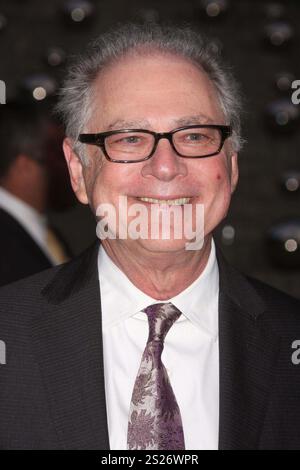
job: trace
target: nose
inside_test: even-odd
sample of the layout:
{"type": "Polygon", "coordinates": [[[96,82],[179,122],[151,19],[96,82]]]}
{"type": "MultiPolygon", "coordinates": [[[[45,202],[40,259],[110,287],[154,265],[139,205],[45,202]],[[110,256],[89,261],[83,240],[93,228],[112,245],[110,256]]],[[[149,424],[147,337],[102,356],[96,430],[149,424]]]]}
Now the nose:
{"type": "Polygon", "coordinates": [[[162,181],[170,181],[178,176],[187,176],[187,161],[183,158],[182,158],[175,152],[170,143],[166,138],[162,138],[158,143],[155,151],[151,158],[145,162],[142,168],[142,175],[145,177],[153,176],[158,179],[162,181]]]}

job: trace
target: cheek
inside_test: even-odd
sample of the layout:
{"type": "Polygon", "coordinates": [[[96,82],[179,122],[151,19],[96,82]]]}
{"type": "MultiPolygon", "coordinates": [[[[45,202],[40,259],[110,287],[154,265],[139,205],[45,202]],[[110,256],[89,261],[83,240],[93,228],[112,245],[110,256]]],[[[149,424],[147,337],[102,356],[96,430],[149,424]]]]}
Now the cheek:
{"type": "Polygon", "coordinates": [[[211,173],[210,180],[211,184],[210,185],[210,197],[215,203],[222,204],[226,205],[230,196],[231,192],[230,184],[230,180],[228,172],[225,168],[219,168],[211,173]]]}
{"type": "MultiPolygon", "coordinates": [[[[209,159],[205,162],[199,173],[204,175],[206,182],[210,182],[213,185],[222,183],[222,184],[227,182],[229,178],[229,169],[226,162],[225,155],[221,155],[217,157],[212,157],[209,161],[209,159]]],[[[197,168],[196,171],[199,171],[197,168]]]]}
{"type": "Polygon", "coordinates": [[[217,172],[214,179],[215,183],[216,190],[221,189],[226,190],[227,186],[229,189],[230,181],[229,176],[227,172],[217,172]]]}
{"type": "Polygon", "coordinates": [[[224,159],[220,159],[217,163],[219,164],[216,167],[211,170],[213,170],[212,175],[212,180],[214,180],[220,187],[220,185],[226,187],[230,182],[230,174],[229,169],[224,159]]]}
{"type": "Polygon", "coordinates": [[[132,186],[132,179],[128,173],[128,169],[124,167],[120,167],[116,164],[112,163],[104,164],[101,169],[95,169],[90,176],[89,186],[90,190],[90,199],[95,209],[99,204],[106,203],[117,204],[119,195],[127,194],[128,190],[129,180],[132,186]]]}
{"type": "Polygon", "coordinates": [[[219,168],[220,169],[215,169],[208,174],[206,176],[207,185],[209,186],[212,191],[218,192],[218,190],[222,190],[223,189],[227,186],[228,182],[228,176],[227,172],[226,172],[219,168]]]}

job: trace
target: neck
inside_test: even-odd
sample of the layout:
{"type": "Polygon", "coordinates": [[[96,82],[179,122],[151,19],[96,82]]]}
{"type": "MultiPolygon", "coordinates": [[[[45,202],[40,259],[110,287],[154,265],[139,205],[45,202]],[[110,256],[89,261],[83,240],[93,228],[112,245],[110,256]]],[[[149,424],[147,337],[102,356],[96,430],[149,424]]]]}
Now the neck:
{"type": "Polygon", "coordinates": [[[208,260],[211,248],[211,240],[212,236],[208,235],[205,239],[201,250],[184,250],[177,252],[152,252],[141,249],[131,249],[119,240],[103,240],[102,244],[106,252],[111,259],[136,287],[151,297],[157,300],[167,300],[177,295],[190,285],[198,278],[205,268],[208,260]]]}

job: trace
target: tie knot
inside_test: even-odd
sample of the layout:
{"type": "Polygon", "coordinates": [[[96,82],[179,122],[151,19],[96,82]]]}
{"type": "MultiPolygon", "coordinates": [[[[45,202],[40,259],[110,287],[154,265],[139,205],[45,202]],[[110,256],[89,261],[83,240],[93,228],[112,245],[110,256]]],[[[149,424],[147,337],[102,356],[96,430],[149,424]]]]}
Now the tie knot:
{"type": "Polygon", "coordinates": [[[147,314],[149,326],[149,337],[148,341],[158,340],[163,342],[170,328],[181,315],[181,311],[176,308],[173,304],[169,302],[170,303],[160,303],[151,305],[142,310],[147,314]]]}

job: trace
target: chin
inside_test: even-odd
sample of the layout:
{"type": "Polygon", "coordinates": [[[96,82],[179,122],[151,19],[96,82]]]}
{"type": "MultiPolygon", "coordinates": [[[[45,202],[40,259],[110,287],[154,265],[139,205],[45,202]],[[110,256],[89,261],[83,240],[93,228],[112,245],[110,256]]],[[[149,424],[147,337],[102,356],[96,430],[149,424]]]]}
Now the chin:
{"type": "Polygon", "coordinates": [[[148,251],[152,252],[163,253],[181,252],[186,250],[186,244],[189,243],[189,240],[184,240],[180,239],[174,240],[171,239],[165,240],[160,239],[156,240],[150,240],[152,239],[147,240],[139,239],[134,243],[139,243],[142,247],[148,251]]]}

